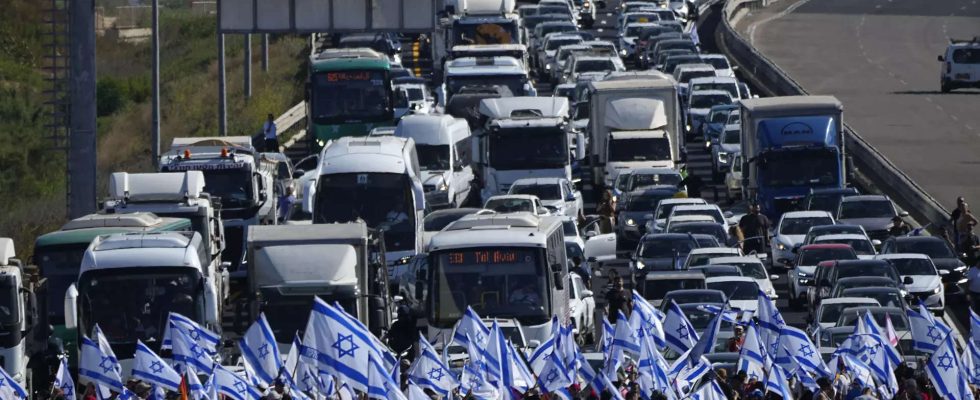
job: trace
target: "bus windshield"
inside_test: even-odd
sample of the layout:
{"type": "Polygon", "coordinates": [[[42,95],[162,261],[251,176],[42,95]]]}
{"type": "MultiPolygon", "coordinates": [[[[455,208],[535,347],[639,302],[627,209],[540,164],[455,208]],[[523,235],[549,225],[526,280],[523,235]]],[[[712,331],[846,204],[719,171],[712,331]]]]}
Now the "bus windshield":
{"type": "Polygon", "coordinates": [[[317,73],[312,76],[312,93],[311,116],[316,123],[326,123],[350,121],[367,122],[389,120],[393,118],[393,113],[391,101],[391,85],[387,72],[382,70],[364,70],[362,71],[338,71],[317,73]]]}
{"type": "Polygon", "coordinates": [[[47,279],[45,295],[47,305],[46,311],[51,325],[64,325],[64,309],[63,305],[65,294],[69,286],[77,281],[82,258],[89,243],[71,245],[39,247],[35,249],[35,260],[38,265],[42,277],[47,279]]]}
{"type": "Polygon", "coordinates": [[[407,175],[388,173],[346,173],[323,175],[318,179],[314,207],[314,223],[341,223],[354,221],[360,218],[371,228],[382,228],[386,230],[384,235],[386,251],[410,250],[414,248],[415,228],[415,209],[412,193],[412,186],[407,175]]]}
{"type": "Polygon", "coordinates": [[[202,278],[197,269],[182,267],[129,268],[96,270],[87,272],[79,278],[79,282],[80,332],[90,332],[94,325],[98,324],[111,344],[125,344],[134,345],[137,340],[159,343],[163,337],[163,330],[170,312],[178,313],[199,322],[203,321],[204,304],[202,278]]]}
{"type": "Polygon", "coordinates": [[[429,293],[433,295],[433,321],[436,326],[450,327],[461,318],[468,305],[480,315],[489,318],[517,318],[524,326],[545,323],[551,316],[548,274],[538,249],[526,248],[472,248],[440,252],[434,255],[435,264],[432,285],[429,293]]]}

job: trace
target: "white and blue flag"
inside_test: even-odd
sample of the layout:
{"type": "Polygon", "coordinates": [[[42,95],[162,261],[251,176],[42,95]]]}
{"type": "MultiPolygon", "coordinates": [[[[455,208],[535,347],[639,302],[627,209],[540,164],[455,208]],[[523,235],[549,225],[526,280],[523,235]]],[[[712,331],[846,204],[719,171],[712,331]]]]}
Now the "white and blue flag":
{"type": "Polygon", "coordinates": [[[283,366],[281,355],[272,330],[264,314],[260,313],[259,317],[245,333],[239,341],[239,345],[244,361],[251,369],[258,381],[266,385],[270,385],[274,382],[283,366]]]}
{"type": "Polygon", "coordinates": [[[782,329],[786,324],[777,307],[770,297],[764,292],[761,289],[758,293],[758,306],[756,314],[758,321],[758,332],[764,346],[766,354],[776,354],[779,343],[779,338],[782,329]]]}
{"type": "Polygon", "coordinates": [[[971,340],[979,346],[980,346],[980,315],[977,315],[971,306],[970,311],[970,326],[971,340]]]}
{"type": "Polygon", "coordinates": [[[59,368],[54,378],[53,386],[61,391],[64,400],[76,400],[77,396],[76,391],[76,387],[70,372],[67,362],[67,357],[61,357],[59,368]]]}
{"type": "MultiPolygon", "coordinates": [[[[243,378],[225,368],[219,364],[215,364],[212,379],[213,384],[217,392],[235,400],[259,400],[262,396],[257,389],[253,387],[243,378]]],[[[175,338],[174,344],[176,344],[177,339],[175,338]]]]}
{"type": "Polygon", "coordinates": [[[102,350],[97,342],[84,336],[81,339],[81,358],[79,364],[79,378],[84,382],[91,382],[102,385],[116,392],[121,392],[123,388],[122,380],[118,371],[120,368],[117,361],[116,361],[102,350]]]}
{"type": "Polygon", "coordinates": [[[459,321],[453,337],[453,342],[465,347],[470,339],[475,340],[478,347],[486,346],[486,342],[491,332],[482,321],[481,317],[470,307],[468,306],[462,317],[459,321]]]}
{"type": "Polygon", "coordinates": [[[688,357],[690,365],[694,366],[696,362],[698,362],[704,354],[709,354],[713,352],[716,340],[723,318],[723,311],[722,313],[716,314],[706,327],[698,341],[691,348],[688,357]]]}
{"type": "Polygon", "coordinates": [[[641,341],[641,355],[637,367],[637,380],[641,389],[644,399],[648,399],[650,393],[657,391],[664,393],[671,392],[670,378],[667,375],[668,366],[662,354],[656,349],[651,341],[641,341]]]}
{"type": "Polygon", "coordinates": [[[0,398],[5,400],[10,399],[28,399],[28,393],[2,368],[0,368],[0,398]]]}
{"type": "Polygon", "coordinates": [[[570,374],[563,362],[556,353],[552,352],[545,358],[545,362],[543,368],[537,372],[537,380],[538,386],[542,389],[542,393],[564,399],[570,399],[570,395],[567,389],[572,383],[570,374]]]}
{"type": "Polygon", "coordinates": [[[171,338],[173,360],[182,373],[187,372],[187,367],[193,368],[199,371],[210,371],[214,366],[214,361],[211,354],[206,347],[202,346],[198,340],[194,340],[190,335],[191,331],[187,331],[180,326],[171,324],[170,330],[172,331],[171,338]]]}
{"type": "Polygon", "coordinates": [[[383,365],[382,360],[378,359],[376,354],[369,354],[369,365],[367,397],[370,399],[389,400],[387,399],[402,400],[406,400],[406,398],[383,365]]]}
{"type": "Polygon", "coordinates": [[[823,359],[818,348],[802,330],[789,326],[783,326],[780,336],[780,348],[775,359],[776,364],[786,369],[792,370],[796,364],[812,374],[829,378],[832,376],[830,371],[823,359]]]}
{"type": "Polygon", "coordinates": [[[416,385],[410,383],[406,389],[405,395],[407,398],[407,400],[431,400],[428,394],[424,392],[424,390],[416,385]]]}
{"type": "MultiPolygon", "coordinates": [[[[628,322],[638,339],[653,340],[658,348],[662,348],[666,346],[664,328],[661,324],[665,317],[664,314],[654,307],[644,298],[634,290],[632,293],[633,308],[628,322]]],[[[634,354],[639,354],[637,350],[634,354]]]]}
{"type": "Polygon", "coordinates": [[[952,335],[947,335],[938,347],[929,358],[926,364],[926,370],[929,377],[941,398],[955,400],[974,399],[966,378],[966,371],[961,371],[959,358],[956,353],[952,335]]]}
{"type": "Polygon", "coordinates": [[[964,370],[963,372],[966,374],[968,382],[975,385],[980,384],[980,349],[978,349],[977,344],[970,340],[967,345],[967,349],[963,353],[961,357],[961,366],[964,370]]]}
{"type": "Polygon", "coordinates": [[[690,394],[689,399],[692,400],[727,400],[727,397],[716,381],[712,379],[703,385],[693,393],[690,394]]]}
{"type": "Polygon", "coordinates": [[[682,354],[690,349],[699,340],[699,336],[693,326],[676,303],[671,299],[669,303],[663,325],[666,346],[673,350],[678,354],[682,354]]]}
{"type": "Polygon", "coordinates": [[[949,327],[934,318],[931,313],[920,304],[919,310],[906,309],[906,314],[909,320],[910,331],[912,339],[913,349],[931,354],[937,350],[943,345],[943,341],[951,331],[949,327]]]}
{"type": "Polygon", "coordinates": [[[145,382],[171,391],[175,391],[179,390],[181,379],[180,375],[169,365],[140,340],[137,341],[132,372],[133,377],[137,378],[145,382]]]}
{"type": "Polygon", "coordinates": [[[169,313],[167,327],[164,331],[163,340],[161,346],[161,350],[172,349],[172,344],[173,326],[183,329],[192,340],[211,354],[215,354],[221,338],[219,335],[203,327],[193,320],[180,314],[171,312],[169,313]]]}
{"type": "Polygon", "coordinates": [[[793,400],[793,392],[789,386],[789,378],[783,368],[775,364],[770,370],[769,374],[766,381],[766,391],[775,393],[781,396],[783,400],[793,400]]]}
{"type": "Polygon", "coordinates": [[[745,371],[749,378],[755,377],[757,381],[761,381],[766,375],[765,370],[769,363],[768,356],[764,355],[763,350],[755,323],[750,323],[746,332],[744,341],[739,353],[739,357],[736,367],[736,371],[745,371]]]}
{"type": "Polygon", "coordinates": [[[302,341],[303,345],[315,352],[318,369],[346,382],[354,389],[364,392],[368,391],[369,360],[371,355],[380,361],[383,356],[378,348],[372,334],[357,324],[352,323],[342,311],[316,297],[302,341]]]}
{"type": "Polygon", "coordinates": [[[609,352],[612,345],[615,334],[615,328],[604,315],[602,323],[603,323],[603,329],[602,336],[600,340],[600,345],[599,352],[606,354],[609,352]]]}
{"type": "Polygon", "coordinates": [[[878,325],[874,318],[869,311],[866,310],[865,313],[858,318],[855,328],[855,334],[871,334],[884,336],[882,328],[878,325]]]}
{"type": "Polygon", "coordinates": [[[420,387],[429,389],[444,397],[449,395],[455,387],[459,384],[452,372],[442,360],[439,355],[428,341],[420,333],[419,338],[419,355],[408,371],[409,380],[420,387]]]}

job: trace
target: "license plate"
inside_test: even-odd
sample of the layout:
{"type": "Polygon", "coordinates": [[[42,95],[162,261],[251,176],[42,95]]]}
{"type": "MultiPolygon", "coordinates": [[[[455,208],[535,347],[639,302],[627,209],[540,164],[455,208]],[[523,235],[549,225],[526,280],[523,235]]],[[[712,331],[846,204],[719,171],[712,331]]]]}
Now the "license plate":
{"type": "Polygon", "coordinates": [[[962,80],[969,80],[970,76],[970,74],[963,73],[959,73],[955,75],[955,79],[962,80]]]}

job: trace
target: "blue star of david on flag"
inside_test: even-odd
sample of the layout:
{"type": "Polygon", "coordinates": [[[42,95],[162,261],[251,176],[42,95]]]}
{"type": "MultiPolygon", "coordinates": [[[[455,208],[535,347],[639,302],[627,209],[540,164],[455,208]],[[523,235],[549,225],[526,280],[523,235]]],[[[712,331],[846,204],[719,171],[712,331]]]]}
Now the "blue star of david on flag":
{"type": "Polygon", "coordinates": [[[331,346],[338,350],[338,358],[342,358],[345,356],[355,357],[355,352],[359,347],[353,340],[353,335],[344,335],[338,333],[338,338],[336,342],[331,346]],[[348,345],[347,347],[342,344],[346,342],[348,345]]]}

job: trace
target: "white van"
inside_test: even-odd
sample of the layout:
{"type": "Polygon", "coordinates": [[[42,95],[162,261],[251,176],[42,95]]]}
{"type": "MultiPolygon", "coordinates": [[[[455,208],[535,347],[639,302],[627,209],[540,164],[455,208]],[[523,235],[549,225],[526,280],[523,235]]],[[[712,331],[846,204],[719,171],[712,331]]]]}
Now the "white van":
{"type": "Polygon", "coordinates": [[[460,119],[447,115],[410,115],[403,118],[396,127],[394,136],[413,139],[418,157],[425,199],[430,209],[459,207],[467,198],[471,190],[473,172],[470,165],[471,139],[471,131],[465,119],[460,119]]]}
{"type": "Polygon", "coordinates": [[[939,61],[944,63],[941,74],[941,90],[944,94],[954,89],[971,87],[980,88],[980,35],[968,41],[951,39],[951,43],[947,48],[945,54],[938,57],[939,61]]]}

